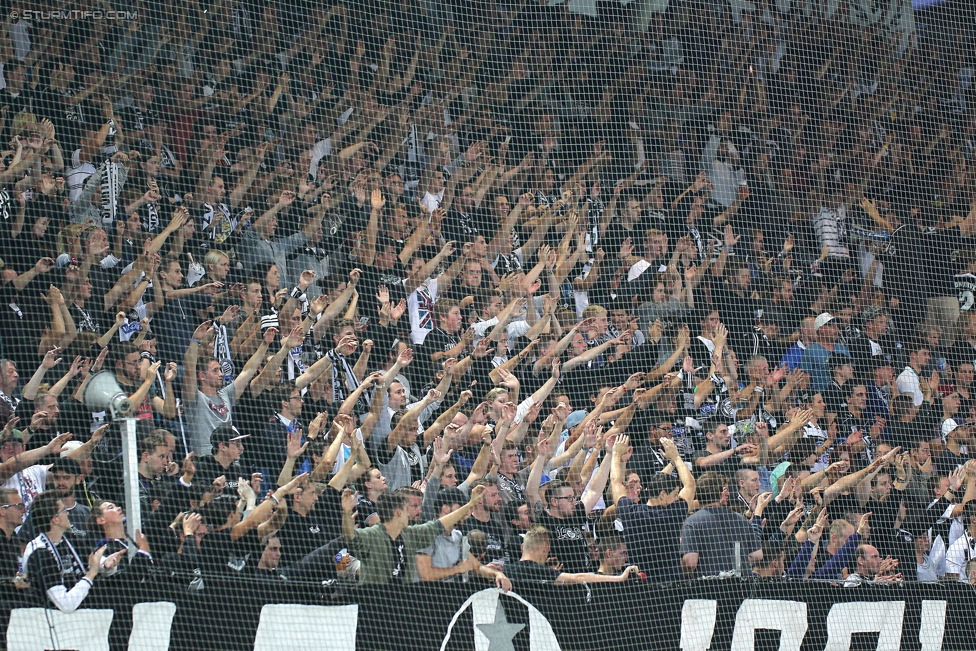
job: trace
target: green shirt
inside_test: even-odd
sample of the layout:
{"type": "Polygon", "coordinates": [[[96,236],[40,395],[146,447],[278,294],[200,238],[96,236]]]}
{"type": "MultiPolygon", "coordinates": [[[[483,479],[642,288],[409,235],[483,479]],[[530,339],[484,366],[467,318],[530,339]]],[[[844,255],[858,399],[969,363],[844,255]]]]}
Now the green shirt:
{"type": "MultiPolygon", "coordinates": [[[[395,562],[395,545],[384,525],[380,523],[364,529],[358,529],[353,540],[348,543],[349,552],[361,562],[359,584],[364,585],[380,585],[390,583],[395,562]]],[[[439,520],[433,520],[424,524],[409,526],[402,531],[401,535],[404,545],[404,565],[401,569],[401,575],[406,583],[412,582],[415,570],[415,555],[417,551],[429,546],[445,531],[439,520]]]]}

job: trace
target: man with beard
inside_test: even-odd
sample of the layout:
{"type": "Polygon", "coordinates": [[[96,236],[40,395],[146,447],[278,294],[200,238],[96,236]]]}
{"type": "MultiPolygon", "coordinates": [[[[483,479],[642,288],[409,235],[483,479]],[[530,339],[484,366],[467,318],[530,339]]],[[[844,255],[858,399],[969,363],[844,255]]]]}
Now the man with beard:
{"type": "MultiPolygon", "coordinates": [[[[533,509],[535,522],[542,525],[553,535],[552,554],[563,566],[565,571],[572,573],[588,572],[590,557],[584,529],[590,529],[588,518],[602,496],[609,477],[611,455],[607,454],[594,473],[580,498],[570,483],[559,480],[551,481],[546,492],[547,509],[539,492],[540,471],[541,465],[548,462],[548,450],[540,450],[527,485],[527,494],[533,509]],[[583,509],[577,509],[578,503],[583,509]]],[[[590,454],[599,454],[599,449],[594,449],[590,454]]]]}
{"type": "Polygon", "coordinates": [[[502,499],[497,485],[492,479],[484,478],[473,482],[472,489],[479,486],[485,486],[484,499],[474,507],[469,517],[457,527],[465,537],[475,530],[483,532],[486,537],[486,548],[485,563],[505,562],[505,531],[499,515],[502,499]]]}
{"type": "MultiPolygon", "coordinates": [[[[28,437],[25,431],[19,432],[15,430],[12,436],[0,443],[0,486],[17,490],[29,510],[32,501],[45,488],[49,467],[40,463],[47,456],[60,454],[64,445],[71,439],[72,435],[68,433],[57,436],[45,445],[25,451],[24,439],[28,437]]],[[[102,426],[94,432],[88,442],[72,450],[67,456],[80,461],[88,458],[103,436],[106,426],[102,426]]]]}
{"type": "Polygon", "coordinates": [[[177,375],[177,365],[173,362],[167,364],[163,377],[165,385],[165,398],[159,396],[159,388],[155,381],[159,363],[150,366],[145,378],[141,377],[141,350],[130,342],[121,342],[118,346],[118,356],[115,363],[115,376],[120,386],[130,397],[134,412],[133,416],[138,420],[151,422],[154,412],[168,419],[176,418],[175,392],[173,385],[177,375]]]}
{"type": "Polygon", "coordinates": [[[65,457],[58,458],[48,471],[49,482],[58,493],[67,511],[71,529],[69,533],[75,539],[87,536],[87,521],[90,509],[87,505],[80,503],[76,500],[76,488],[82,482],[84,478],[80,464],[75,458],[65,457]]]}
{"type": "MultiPolygon", "coordinates": [[[[67,533],[72,542],[80,546],[84,546],[84,540],[87,536],[86,528],[88,516],[90,512],[89,507],[77,501],[75,496],[76,488],[83,480],[83,476],[80,464],[76,459],[65,457],[60,457],[49,467],[47,472],[48,482],[58,493],[68,513],[68,518],[71,528],[67,533]]],[[[28,542],[37,536],[35,525],[33,518],[28,516],[16,537],[23,542],[28,542]]]]}

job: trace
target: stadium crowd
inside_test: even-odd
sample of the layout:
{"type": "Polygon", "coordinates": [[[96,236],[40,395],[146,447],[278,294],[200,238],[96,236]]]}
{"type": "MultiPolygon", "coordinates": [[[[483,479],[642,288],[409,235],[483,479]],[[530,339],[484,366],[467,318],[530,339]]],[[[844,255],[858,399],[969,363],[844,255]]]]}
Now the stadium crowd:
{"type": "Polygon", "coordinates": [[[0,412],[0,600],[75,610],[104,584],[139,586],[161,569],[186,577],[187,590],[204,590],[208,573],[364,585],[425,581],[483,581],[508,591],[514,581],[593,582],[668,581],[733,573],[841,582],[976,581],[976,387],[976,206],[971,167],[976,150],[971,24],[902,36],[833,16],[781,13],[770,0],[745,13],[705,1],[678,2],[637,31],[629,9],[605,4],[594,18],[543,3],[327,3],[133,2],[134,20],[37,21],[9,18],[1,34],[0,207],[0,412]],[[114,373],[137,418],[141,531],[127,536],[120,429],[110,414],[85,405],[85,387],[96,373],[114,373]]]}

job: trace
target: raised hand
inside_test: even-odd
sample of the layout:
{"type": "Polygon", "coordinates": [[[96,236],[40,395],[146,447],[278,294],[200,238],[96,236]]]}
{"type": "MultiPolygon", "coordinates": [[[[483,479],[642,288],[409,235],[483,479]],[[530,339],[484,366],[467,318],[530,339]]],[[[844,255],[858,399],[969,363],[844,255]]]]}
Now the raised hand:
{"type": "Polygon", "coordinates": [[[190,483],[196,472],[196,469],[194,461],[195,452],[189,452],[184,459],[182,463],[183,478],[185,482],[190,483]]]}
{"type": "Polygon", "coordinates": [[[484,498],[487,489],[484,485],[479,485],[472,489],[469,501],[469,505],[474,506],[482,502],[484,498]]]}
{"type": "Polygon", "coordinates": [[[442,436],[435,439],[433,443],[433,450],[432,459],[434,464],[443,466],[450,462],[452,450],[447,446],[445,444],[444,437],[442,436]]]}
{"type": "Polygon", "coordinates": [[[859,521],[856,533],[862,536],[862,538],[866,538],[870,533],[870,527],[869,518],[874,514],[871,512],[867,512],[862,515],[859,521]]]}
{"type": "Polygon", "coordinates": [[[306,449],[310,441],[306,441],[302,444],[302,435],[300,431],[287,434],[286,454],[289,459],[297,459],[306,449]]]}
{"type": "Polygon", "coordinates": [[[50,370],[59,364],[63,359],[57,355],[61,352],[61,347],[56,346],[47,352],[42,360],[41,367],[46,370],[50,370]]]}
{"type": "Polygon", "coordinates": [[[677,447],[672,439],[668,438],[660,438],[659,443],[666,458],[673,463],[677,464],[681,462],[679,453],[677,447]]]}
{"type": "Polygon", "coordinates": [[[104,556],[107,549],[107,545],[102,545],[93,551],[88,558],[88,575],[93,579],[98,573],[104,556]]]}
{"type": "Polygon", "coordinates": [[[182,527],[184,536],[191,536],[195,534],[202,520],[202,516],[198,513],[190,513],[183,518],[182,527]]]}
{"type": "Polygon", "coordinates": [[[755,511],[756,515],[761,515],[764,510],[773,499],[773,494],[770,492],[766,492],[758,495],[756,510],[755,511]]]}
{"type": "Polygon", "coordinates": [[[815,544],[818,542],[826,527],[828,518],[826,510],[821,510],[814,525],[808,530],[808,539],[815,544]]]}
{"type": "Polygon", "coordinates": [[[402,317],[405,312],[407,307],[407,303],[404,299],[400,299],[398,303],[391,306],[390,311],[390,317],[392,321],[396,322],[402,317]]]}
{"type": "MultiPolygon", "coordinates": [[[[622,458],[630,448],[630,437],[626,435],[619,435],[614,441],[612,449],[612,453],[615,457],[622,458]]],[[[666,439],[662,439],[663,442],[666,439]]]]}
{"type": "Polygon", "coordinates": [[[46,446],[49,455],[58,455],[62,451],[63,445],[71,439],[73,435],[70,433],[63,433],[51,440],[46,446]]]}

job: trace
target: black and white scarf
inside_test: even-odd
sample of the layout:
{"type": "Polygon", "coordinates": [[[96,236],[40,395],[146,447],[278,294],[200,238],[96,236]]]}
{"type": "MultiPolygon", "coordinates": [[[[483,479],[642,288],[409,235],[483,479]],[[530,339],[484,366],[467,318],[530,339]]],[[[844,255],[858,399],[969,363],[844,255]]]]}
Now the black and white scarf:
{"type": "Polygon", "coordinates": [[[220,364],[225,386],[233,381],[236,374],[234,363],[229,344],[230,340],[226,325],[215,325],[215,330],[216,334],[213,345],[213,355],[220,364]]]}
{"type": "Polygon", "coordinates": [[[22,401],[14,396],[9,396],[4,392],[0,390],[0,402],[8,406],[11,411],[16,411],[18,405],[22,401]]]}
{"type": "Polygon", "coordinates": [[[120,209],[119,204],[119,198],[124,180],[120,170],[120,165],[109,160],[102,164],[103,170],[101,185],[101,216],[104,223],[113,225],[119,218],[120,209]]]}
{"type": "MultiPolygon", "coordinates": [[[[347,358],[334,349],[325,354],[332,364],[333,404],[341,404],[351,392],[358,388],[360,381],[355,374],[353,368],[349,363],[347,358]]],[[[370,392],[364,391],[358,402],[362,411],[368,411],[371,398],[370,392]]]]}
{"type": "Polygon", "coordinates": [[[207,233],[210,240],[216,244],[220,245],[227,241],[231,236],[237,224],[237,219],[232,217],[230,208],[224,203],[204,203],[203,229],[211,229],[207,233]]]}

